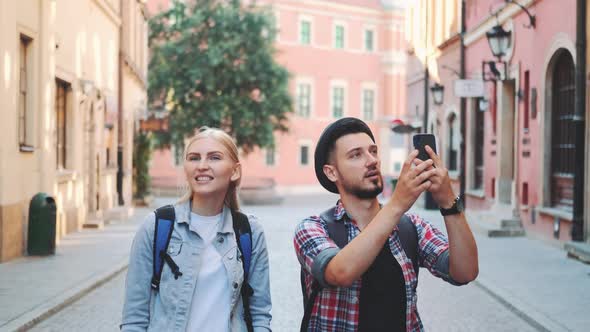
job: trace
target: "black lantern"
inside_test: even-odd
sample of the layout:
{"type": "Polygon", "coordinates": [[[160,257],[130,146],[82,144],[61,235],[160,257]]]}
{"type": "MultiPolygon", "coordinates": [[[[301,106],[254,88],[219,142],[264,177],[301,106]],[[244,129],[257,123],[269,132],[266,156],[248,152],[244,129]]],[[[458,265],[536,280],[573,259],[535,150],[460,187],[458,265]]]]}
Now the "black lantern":
{"type": "Polygon", "coordinates": [[[442,105],[443,104],[444,94],[444,86],[439,84],[440,83],[435,83],[430,89],[432,93],[434,104],[438,105],[442,105]]]}
{"type": "Polygon", "coordinates": [[[505,55],[510,45],[511,41],[511,33],[503,29],[501,25],[497,25],[487,32],[486,31],[486,36],[488,40],[489,45],[493,55],[498,58],[500,58],[505,55]]]}

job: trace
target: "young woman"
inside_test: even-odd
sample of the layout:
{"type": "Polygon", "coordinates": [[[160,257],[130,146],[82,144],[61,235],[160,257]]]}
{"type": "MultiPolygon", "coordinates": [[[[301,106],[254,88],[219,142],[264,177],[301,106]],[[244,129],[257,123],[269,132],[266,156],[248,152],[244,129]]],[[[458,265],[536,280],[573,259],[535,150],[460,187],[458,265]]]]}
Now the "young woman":
{"type": "Polygon", "coordinates": [[[246,323],[242,294],[242,284],[244,280],[243,256],[234,232],[232,215],[238,211],[237,189],[242,177],[237,148],[231,137],[221,130],[204,127],[188,141],[184,155],[184,169],[189,190],[174,206],[175,218],[173,231],[166,252],[159,287],[152,287],[155,217],[154,213],[149,214],[137,233],[132,246],[126,285],[121,331],[224,331],[270,331],[271,309],[268,257],[263,230],[254,216],[247,217],[251,230],[251,258],[247,283],[251,289],[249,300],[251,324],[246,323]]]}

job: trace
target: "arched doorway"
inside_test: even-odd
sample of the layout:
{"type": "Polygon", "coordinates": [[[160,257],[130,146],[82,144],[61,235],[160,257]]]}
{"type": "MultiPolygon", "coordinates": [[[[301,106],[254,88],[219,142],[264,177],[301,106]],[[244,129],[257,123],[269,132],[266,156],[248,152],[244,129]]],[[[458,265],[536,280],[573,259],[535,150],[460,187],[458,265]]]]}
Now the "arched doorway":
{"type": "Polygon", "coordinates": [[[560,51],[556,56],[552,72],[551,99],[550,111],[551,131],[551,161],[549,181],[550,181],[550,206],[566,210],[572,211],[573,205],[573,185],[575,149],[574,125],[573,120],[574,115],[575,91],[575,67],[573,59],[570,53],[566,51],[560,51]]]}

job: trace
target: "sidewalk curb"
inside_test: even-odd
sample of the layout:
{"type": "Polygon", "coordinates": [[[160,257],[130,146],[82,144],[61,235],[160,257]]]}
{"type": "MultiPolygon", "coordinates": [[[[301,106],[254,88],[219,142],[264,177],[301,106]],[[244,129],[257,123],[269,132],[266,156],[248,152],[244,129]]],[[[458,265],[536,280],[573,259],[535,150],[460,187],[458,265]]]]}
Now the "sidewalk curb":
{"type": "Polygon", "coordinates": [[[1,331],[25,331],[78,300],[93,290],[104,284],[123,272],[128,266],[128,257],[107,271],[94,277],[89,278],[73,288],[63,291],[57,296],[35,307],[31,310],[23,314],[12,320],[7,324],[1,327],[1,331]]]}
{"type": "Polygon", "coordinates": [[[488,280],[479,276],[473,283],[510,310],[516,315],[528,323],[533,327],[539,331],[547,332],[570,331],[568,328],[552,319],[532,306],[524,302],[507,291],[496,286],[488,280]]]}

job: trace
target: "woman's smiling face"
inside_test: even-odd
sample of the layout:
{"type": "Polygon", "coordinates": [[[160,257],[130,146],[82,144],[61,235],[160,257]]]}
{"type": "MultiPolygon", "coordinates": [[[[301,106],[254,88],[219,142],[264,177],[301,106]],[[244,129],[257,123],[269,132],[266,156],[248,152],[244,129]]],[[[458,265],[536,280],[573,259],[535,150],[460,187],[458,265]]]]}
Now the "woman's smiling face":
{"type": "Polygon", "coordinates": [[[209,195],[211,194],[224,196],[231,182],[238,180],[240,176],[239,165],[232,160],[227,150],[221,143],[214,139],[209,137],[204,137],[193,141],[187,150],[184,162],[184,168],[187,179],[194,195],[209,195]]]}

